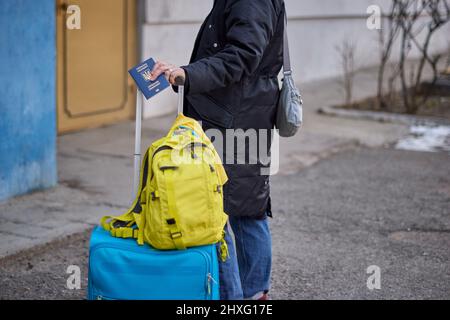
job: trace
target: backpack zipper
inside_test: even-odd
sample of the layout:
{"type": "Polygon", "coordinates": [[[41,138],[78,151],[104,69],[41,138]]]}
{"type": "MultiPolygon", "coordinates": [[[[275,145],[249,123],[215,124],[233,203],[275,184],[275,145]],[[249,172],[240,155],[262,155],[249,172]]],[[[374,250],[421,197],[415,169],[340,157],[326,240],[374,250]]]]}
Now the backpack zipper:
{"type": "MultiPolygon", "coordinates": [[[[166,150],[170,150],[174,148],[171,147],[166,145],[162,145],[164,146],[161,146],[154,151],[151,158],[151,162],[153,162],[153,160],[156,154],[160,152],[166,150]]],[[[153,179],[154,173],[152,169],[152,173],[150,179],[151,180],[153,179]]]]}
{"type": "Polygon", "coordinates": [[[152,161],[153,159],[158,152],[166,150],[173,149],[172,147],[165,145],[161,146],[152,154],[152,161]]]}

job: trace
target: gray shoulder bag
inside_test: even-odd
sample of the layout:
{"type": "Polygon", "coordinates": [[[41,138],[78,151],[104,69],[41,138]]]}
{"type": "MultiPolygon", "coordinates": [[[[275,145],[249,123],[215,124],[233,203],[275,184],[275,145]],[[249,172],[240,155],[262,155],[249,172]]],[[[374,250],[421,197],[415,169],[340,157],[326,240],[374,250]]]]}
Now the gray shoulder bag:
{"type": "Polygon", "coordinates": [[[292,71],[291,67],[287,31],[287,15],[285,10],[284,13],[284,29],[283,52],[283,83],[277,108],[276,123],[275,125],[281,137],[291,137],[295,135],[302,123],[302,104],[303,104],[300,93],[296,86],[292,77],[292,71]]]}

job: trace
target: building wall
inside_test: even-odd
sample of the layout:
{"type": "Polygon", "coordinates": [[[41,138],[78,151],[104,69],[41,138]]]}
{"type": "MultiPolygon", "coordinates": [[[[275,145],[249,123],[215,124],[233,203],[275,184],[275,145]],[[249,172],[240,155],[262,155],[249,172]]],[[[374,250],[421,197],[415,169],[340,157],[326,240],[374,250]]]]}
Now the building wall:
{"type": "MultiPolygon", "coordinates": [[[[336,48],[346,39],[352,41],[356,46],[356,64],[358,68],[376,65],[379,58],[378,35],[377,31],[369,30],[366,26],[367,15],[366,10],[372,4],[380,5],[384,11],[388,12],[391,0],[286,0],[289,20],[288,32],[291,50],[291,58],[296,82],[302,83],[341,75],[340,57],[336,48]]],[[[151,56],[180,65],[188,63],[196,34],[202,22],[212,7],[213,0],[145,0],[146,9],[142,35],[142,58],[151,56]]],[[[146,102],[144,113],[146,117],[162,114],[175,110],[176,106],[176,96],[171,92],[167,90],[153,100],[146,102]]],[[[449,43],[450,23],[446,28],[436,35],[431,45],[434,52],[447,50],[449,43]]]]}
{"type": "Polygon", "coordinates": [[[55,0],[0,0],[0,200],[33,190],[53,186],[57,181],[56,151],[55,62],[55,0]]]}
{"type": "MultiPolygon", "coordinates": [[[[188,63],[196,35],[203,20],[212,8],[213,0],[145,0],[145,23],[142,29],[142,59],[152,57],[179,65],[183,65],[188,63]]],[[[177,99],[172,90],[166,90],[150,100],[145,102],[144,113],[144,117],[150,117],[168,113],[176,110],[177,99]]]]}

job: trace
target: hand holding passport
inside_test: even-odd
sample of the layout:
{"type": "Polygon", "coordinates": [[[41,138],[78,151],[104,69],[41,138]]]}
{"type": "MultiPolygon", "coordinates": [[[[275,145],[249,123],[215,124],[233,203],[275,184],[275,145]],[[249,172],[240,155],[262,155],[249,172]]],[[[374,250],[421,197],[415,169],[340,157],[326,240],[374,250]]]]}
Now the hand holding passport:
{"type": "Polygon", "coordinates": [[[169,82],[166,79],[164,74],[162,74],[154,80],[150,80],[151,78],[151,73],[155,65],[155,61],[151,58],[134,67],[128,71],[134,80],[139,89],[147,100],[170,86],[169,82]]]}
{"type": "MultiPolygon", "coordinates": [[[[165,89],[170,86],[169,82],[166,78],[164,73],[161,73],[156,79],[152,80],[152,71],[155,67],[155,63],[154,59],[150,58],[149,59],[139,64],[128,71],[134,80],[140,90],[147,100],[165,89]]],[[[184,77],[178,76],[172,81],[177,85],[183,85],[184,81],[184,77]]]]}

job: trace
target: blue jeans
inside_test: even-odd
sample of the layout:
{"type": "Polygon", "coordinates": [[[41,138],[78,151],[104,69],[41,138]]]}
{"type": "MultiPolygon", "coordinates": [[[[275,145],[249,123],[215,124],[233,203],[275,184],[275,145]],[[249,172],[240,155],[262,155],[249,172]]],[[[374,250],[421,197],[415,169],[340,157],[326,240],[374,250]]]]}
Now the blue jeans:
{"type": "Polygon", "coordinates": [[[261,220],[243,217],[233,217],[229,216],[229,226],[225,226],[226,234],[225,239],[227,243],[229,252],[229,258],[224,262],[220,261],[219,268],[220,298],[223,300],[239,300],[249,298],[260,292],[268,292],[270,287],[271,261],[272,256],[271,245],[271,237],[267,218],[261,220]],[[234,245],[228,227],[231,227],[235,238],[236,248],[234,245]]]}

